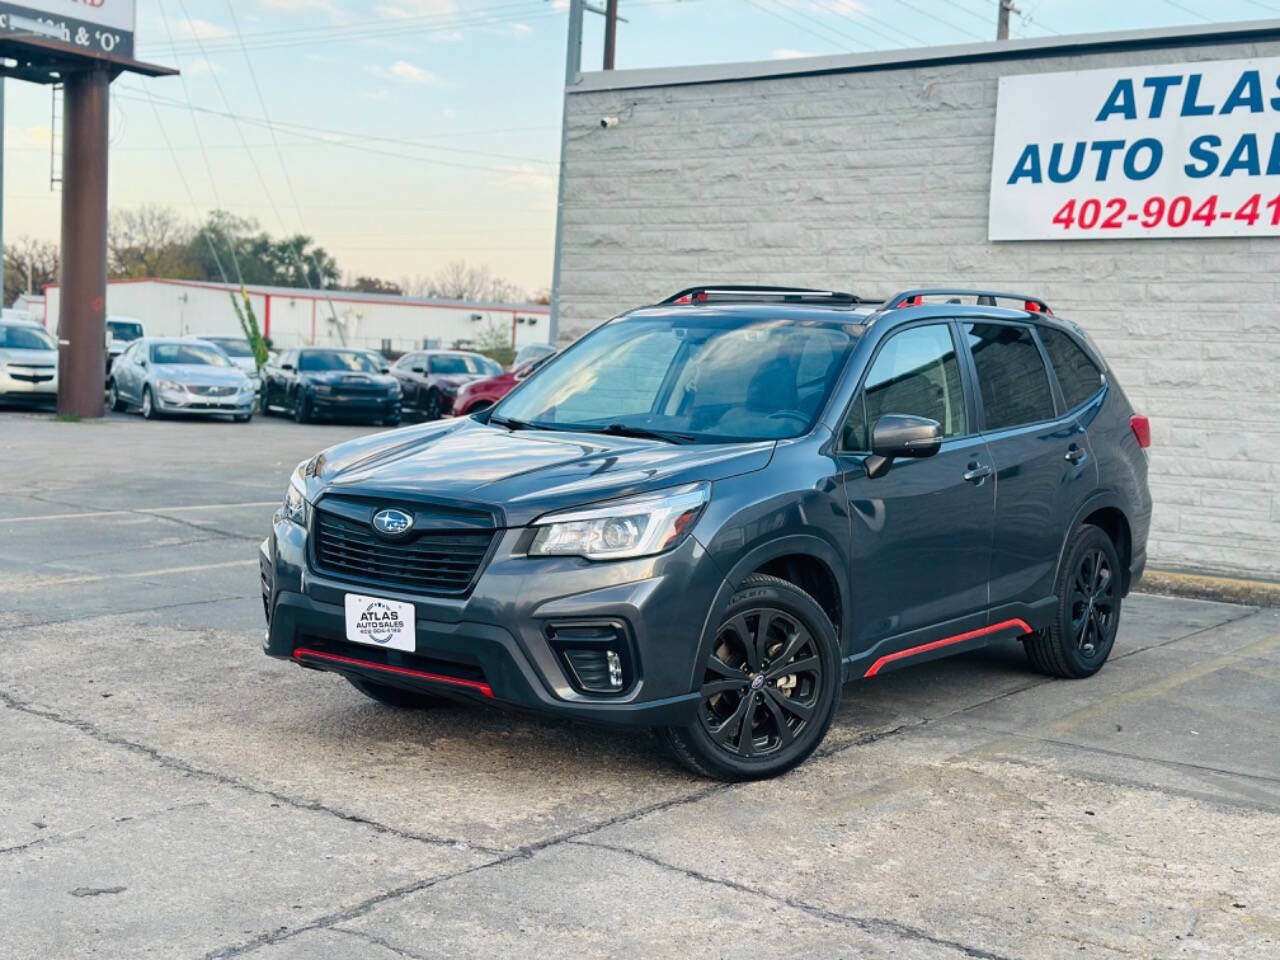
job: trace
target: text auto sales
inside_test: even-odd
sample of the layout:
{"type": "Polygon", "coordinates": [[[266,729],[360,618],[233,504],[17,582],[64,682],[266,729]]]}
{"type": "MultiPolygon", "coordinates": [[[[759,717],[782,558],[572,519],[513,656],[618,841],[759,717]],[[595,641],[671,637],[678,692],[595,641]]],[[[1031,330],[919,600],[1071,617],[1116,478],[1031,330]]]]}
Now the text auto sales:
{"type": "MultiPolygon", "coordinates": [[[[1146,77],[1137,86],[1132,78],[1119,78],[1094,119],[1100,123],[1117,117],[1125,120],[1154,119],[1176,115],[1185,118],[1247,114],[1280,113],[1280,75],[1264,79],[1259,70],[1244,70],[1220,103],[1202,90],[1202,74],[1196,73],[1146,77]]],[[[1028,142],[1015,164],[1006,183],[1071,183],[1080,178],[1106,181],[1114,163],[1129,181],[1144,181],[1158,172],[1165,161],[1165,145],[1159,138],[1148,136],[1133,140],[1109,139],[1048,144],[1047,154],[1042,144],[1028,142]]],[[[1191,139],[1186,156],[1176,160],[1188,178],[1280,176],[1280,130],[1261,142],[1256,132],[1245,132],[1226,144],[1221,136],[1206,132],[1191,139]]]]}

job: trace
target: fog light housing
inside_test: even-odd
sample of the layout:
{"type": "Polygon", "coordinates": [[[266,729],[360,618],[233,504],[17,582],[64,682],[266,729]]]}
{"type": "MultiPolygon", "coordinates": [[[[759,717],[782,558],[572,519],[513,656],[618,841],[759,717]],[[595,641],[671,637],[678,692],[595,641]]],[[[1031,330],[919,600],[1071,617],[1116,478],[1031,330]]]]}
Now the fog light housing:
{"type": "Polygon", "coordinates": [[[587,623],[559,623],[547,626],[547,637],[558,654],[570,683],[581,693],[600,695],[620,695],[634,685],[636,674],[628,633],[621,623],[608,621],[587,623]]]}
{"type": "Polygon", "coordinates": [[[570,667],[579,686],[586,691],[600,693],[617,693],[623,691],[624,681],[621,660],[616,650],[595,648],[597,649],[566,649],[563,654],[570,667]]]}

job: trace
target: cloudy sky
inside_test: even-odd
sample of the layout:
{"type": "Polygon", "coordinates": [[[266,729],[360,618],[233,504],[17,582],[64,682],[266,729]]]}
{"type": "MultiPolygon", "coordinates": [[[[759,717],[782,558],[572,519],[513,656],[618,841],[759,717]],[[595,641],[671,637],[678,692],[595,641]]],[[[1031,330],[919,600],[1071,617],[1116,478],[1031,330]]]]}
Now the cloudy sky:
{"type": "MultiPolygon", "coordinates": [[[[272,233],[306,231],[334,253],[345,272],[392,278],[430,274],[452,259],[481,263],[531,291],[550,285],[567,1],[550,0],[138,0],[138,57],[182,68],[183,78],[151,80],[125,76],[112,86],[111,205],[165,204],[194,219],[216,206],[256,219],[272,233]]],[[[776,58],[972,41],[993,36],[997,0],[620,0],[619,68],[776,58]]],[[[58,198],[50,189],[50,102],[49,89],[12,81],[6,83],[4,208],[6,236],[58,237],[58,198]]],[[[1280,0],[1017,0],[1016,37],[1280,16],[1280,0]]],[[[596,69],[601,57],[601,18],[588,15],[585,64],[596,69]]]]}

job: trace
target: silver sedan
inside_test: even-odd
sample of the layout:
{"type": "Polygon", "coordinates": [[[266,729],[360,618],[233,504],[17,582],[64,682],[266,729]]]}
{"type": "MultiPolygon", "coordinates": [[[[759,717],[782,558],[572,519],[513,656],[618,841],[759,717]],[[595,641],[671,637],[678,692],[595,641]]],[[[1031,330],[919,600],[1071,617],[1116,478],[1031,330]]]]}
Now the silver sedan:
{"type": "Polygon", "coordinates": [[[51,404],[56,402],[58,354],[56,341],[48,332],[36,324],[25,320],[3,319],[0,323],[0,403],[17,402],[39,402],[51,404]]]}
{"type": "Polygon", "coordinates": [[[251,380],[217,347],[202,340],[144,337],[131,343],[112,365],[108,383],[110,408],[121,412],[135,406],[148,420],[164,414],[229,415],[239,422],[248,422],[252,417],[256,396],[251,380]]]}

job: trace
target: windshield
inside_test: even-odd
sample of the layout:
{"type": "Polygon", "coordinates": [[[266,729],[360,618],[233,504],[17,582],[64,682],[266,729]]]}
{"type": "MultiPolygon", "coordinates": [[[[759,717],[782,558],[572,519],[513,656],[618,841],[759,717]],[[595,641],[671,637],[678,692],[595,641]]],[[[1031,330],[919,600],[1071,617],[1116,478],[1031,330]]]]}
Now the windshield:
{"type": "Polygon", "coordinates": [[[207,344],[186,342],[182,343],[154,343],[151,348],[151,361],[156,364],[173,364],[206,365],[224,367],[230,366],[230,361],[219,349],[207,344]]]}
{"type": "Polygon", "coordinates": [[[379,373],[379,368],[368,354],[354,351],[315,351],[300,354],[298,370],[304,372],[342,371],[368,373],[379,373]]]}
{"type": "Polygon", "coordinates": [[[0,325],[0,348],[47,351],[56,350],[56,343],[53,337],[46,331],[37,327],[0,325]]]}
{"type": "Polygon", "coordinates": [[[501,372],[501,366],[483,356],[468,354],[439,354],[428,357],[428,372],[435,374],[453,375],[494,374],[501,372]]]}
{"type": "Polygon", "coordinates": [[[219,346],[229,357],[252,358],[254,354],[248,341],[234,338],[200,338],[219,346]]]}
{"type": "Polygon", "coordinates": [[[606,324],[561,355],[497,406],[493,417],[535,427],[620,432],[644,430],[678,435],[684,441],[716,442],[776,439],[807,433],[821,411],[858,333],[856,326],[778,317],[737,317],[710,311],[686,318],[631,318],[606,324]]]}
{"type": "Polygon", "coordinates": [[[143,334],[143,329],[141,323],[124,321],[108,320],[106,324],[108,330],[114,340],[125,341],[130,341],[140,338],[143,334]]]}

